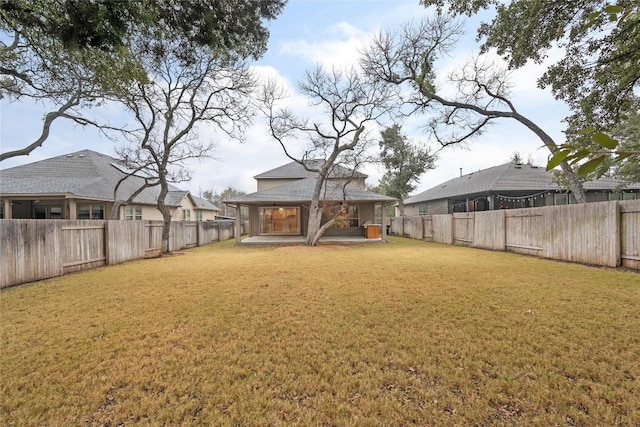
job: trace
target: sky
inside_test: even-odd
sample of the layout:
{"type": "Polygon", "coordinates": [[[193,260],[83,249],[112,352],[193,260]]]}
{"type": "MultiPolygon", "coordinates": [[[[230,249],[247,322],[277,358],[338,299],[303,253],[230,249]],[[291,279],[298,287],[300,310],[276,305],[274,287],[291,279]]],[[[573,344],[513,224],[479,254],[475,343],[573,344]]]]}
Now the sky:
{"type": "MultiPolygon", "coordinates": [[[[359,53],[378,31],[397,28],[411,20],[416,20],[433,14],[433,10],[422,7],[417,0],[289,0],[282,14],[268,25],[271,35],[265,55],[259,60],[250,64],[256,75],[275,77],[289,92],[291,105],[306,111],[306,100],[295,91],[306,70],[317,66],[342,68],[357,64],[359,53]]],[[[256,183],[253,176],[289,162],[279,145],[270,138],[263,117],[257,116],[241,143],[206,129],[198,133],[198,137],[215,142],[214,159],[205,159],[188,165],[193,172],[192,181],[179,183],[178,187],[199,195],[205,191],[222,192],[227,186],[249,193],[256,191],[256,183]]],[[[436,167],[421,176],[413,195],[460,175],[508,162],[515,152],[539,165],[545,165],[549,154],[537,137],[522,125],[511,120],[504,119],[496,122],[487,132],[464,147],[449,147],[439,151],[436,167]]],[[[512,73],[512,100],[518,110],[541,127],[559,143],[564,141],[562,118],[569,114],[566,105],[553,99],[551,93],[536,88],[536,80],[544,72],[544,65],[529,64],[512,73]]],[[[112,155],[117,144],[90,127],[77,126],[63,120],[57,120],[47,141],[28,156],[17,157],[0,163],[0,170],[85,149],[112,155]]],[[[0,150],[4,152],[26,146],[39,135],[41,122],[47,110],[44,106],[28,102],[11,102],[3,98],[0,102],[0,150]]],[[[449,57],[438,63],[438,69],[443,75],[478,53],[479,46],[475,39],[475,32],[483,16],[465,20],[465,34],[449,57]]],[[[413,117],[402,123],[402,131],[415,142],[430,146],[434,150],[440,148],[421,127],[425,118],[413,117]]],[[[385,171],[380,165],[366,165],[362,171],[369,175],[366,183],[375,186],[385,171]]],[[[98,113],[107,117],[120,118],[123,112],[113,107],[98,113]]],[[[501,62],[497,55],[490,55],[490,61],[501,62]]],[[[372,133],[383,129],[373,127],[372,133]]]]}

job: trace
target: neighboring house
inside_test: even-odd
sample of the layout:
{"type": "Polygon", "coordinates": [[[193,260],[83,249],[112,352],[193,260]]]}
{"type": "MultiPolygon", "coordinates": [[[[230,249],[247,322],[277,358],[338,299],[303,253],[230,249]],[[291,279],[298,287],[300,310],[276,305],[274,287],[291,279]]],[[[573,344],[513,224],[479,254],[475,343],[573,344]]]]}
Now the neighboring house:
{"type": "MultiPolygon", "coordinates": [[[[11,219],[109,219],[116,201],[125,202],[144,182],[143,178],[136,176],[129,177],[120,184],[115,200],[114,190],[119,181],[126,176],[128,171],[122,163],[112,157],[90,150],[84,150],[0,171],[0,218],[11,219]]],[[[172,220],[213,220],[220,209],[206,200],[192,196],[189,192],[170,186],[166,201],[172,213],[172,220]]],[[[155,207],[160,188],[152,187],[144,190],[126,205],[120,205],[116,218],[131,220],[162,220],[162,213],[155,207]]]]}
{"type": "MultiPolygon", "coordinates": [[[[464,175],[445,182],[405,200],[405,215],[409,216],[438,214],[545,206],[575,203],[574,197],[555,183],[553,179],[553,172],[547,172],[545,167],[510,162],[497,166],[464,175]]],[[[640,183],[627,185],[619,188],[620,182],[610,178],[603,178],[583,184],[589,202],[640,198],[640,183]]]]}
{"type": "MultiPolygon", "coordinates": [[[[292,162],[255,176],[258,192],[235,197],[225,202],[232,206],[248,206],[249,216],[248,235],[291,235],[306,236],[309,208],[317,176],[316,172],[310,172],[297,162],[292,162]]],[[[348,210],[345,224],[328,229],[325,235],[363,235],[363,225],[384,221],[378,216],[386,209],[379,209],[384,205],[391,205],[397,201],[393,198],[364,190],[367,175],[341,167],[336,167],[326,182],[321,199],[334,206],[344,199],[348,202],[348,210]]],[[[308,161],[313,164],[317,161],[308,161]]]]}

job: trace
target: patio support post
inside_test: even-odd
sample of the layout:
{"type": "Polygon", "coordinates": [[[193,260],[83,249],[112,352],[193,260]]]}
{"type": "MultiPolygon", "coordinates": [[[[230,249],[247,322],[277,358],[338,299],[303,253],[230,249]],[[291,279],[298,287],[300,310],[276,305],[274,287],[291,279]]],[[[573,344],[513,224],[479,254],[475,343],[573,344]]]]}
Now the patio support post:
{"type": "Polygon", "coordinates": [[[7,219],[12,219],[12,204],[10,199],[6,199],[3,201],[4,205],[4,218],[7,219]]]}
{"type": "Polygon", "coordinates": [[[386,225],[387,220],[386,211],[386,205],[383,201],[381,204],[381,223],[382,221],[381,228],[381,232],[382,240],[385,241],[387,240],[386,225]]]}
{"type": "Polygon", "coordinates": [[[235,233],[235,239],[236,243],[240,243],[241,241],[241,207],[239,203],[236,205],[235,224],[235,230],[234,235],[235,233]]]}
{"type": "Polygon", "coordinates": [[[77,217],[76,199],[69,199],[69,218],[67,219],[76,219],[77,217]]]}

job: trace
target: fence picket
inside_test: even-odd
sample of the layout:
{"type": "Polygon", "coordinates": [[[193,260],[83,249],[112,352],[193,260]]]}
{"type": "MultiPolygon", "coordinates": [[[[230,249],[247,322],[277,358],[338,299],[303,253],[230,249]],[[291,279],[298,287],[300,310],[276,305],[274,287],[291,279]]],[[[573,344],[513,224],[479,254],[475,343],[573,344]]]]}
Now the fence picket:
{"type": "MultiPolygon", "coordinates": [[[[127,261],[156,255],[160,253],[163,222],[158,221],[90,220],[50,220],[9,219],[0,221],[0,288],[21,284],[105,265],[112,265],[127,261]]],[[[234,237],[234,222],[227,220],[201,222],[175,222],[171,224],[170,249],[177,250],[202,245],[234,237]]]]}
{"type": "Polygon", "coordinates": [[[640,269],[640,200],[629,200],[508,210],[486,211],[412,217],[390,218],[390,234],[403,235],[414,238],[449,244],[469,245],[479,248],[508,251],[560,260],[614,267],[621,265],[628,268],[640,269]],[[416,235],[416,217],[423,224],[421,233],[416,235]]]}

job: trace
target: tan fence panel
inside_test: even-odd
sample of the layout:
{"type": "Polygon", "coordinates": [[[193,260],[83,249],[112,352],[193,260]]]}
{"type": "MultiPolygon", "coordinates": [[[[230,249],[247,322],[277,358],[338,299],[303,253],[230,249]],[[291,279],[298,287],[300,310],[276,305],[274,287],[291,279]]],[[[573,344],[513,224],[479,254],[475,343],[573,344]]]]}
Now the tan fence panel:
{"type": "Polygon", "coordinates": [[[474,216],[473,237],[473,246],[475,247],[493,250],[505,250],[505,210],[498,210],[496,211],[487,211],[475,212],[474,216]]]}
{"type": "Polygon", "coordinates": [[[105,242],[105,221],[101,220],[61,220],[62,232],[62,253],[64,274],[90,269],[102,266],[106,264],[105,242]]]}
{"type": "Polygon", "coordinates": [[[473,212],[470,213],[453,213],[453,240],[455,244],[469,245],[473,245],[475,216],[473,212]]]}
{"type": "Polygon", "coordinates": [[[403,217],[404,223],[403,228],[404,226],[404,235],[414,239],[423,239],[424,234],[423,229],[423,223],[421,217],[403,217]]]}
{"type": "Polygon", "coordinates": [[[509,210],[505,210],[505,234],[506,250],[512,252],[528,255],[539,256],[543,256],[546,239],[543,236],[550,234],[544,231],[544,216],[547,208],[542,207],[538,208],[530,208],[509,210]]]}
{"type": "Polygon", "coordinates": [[[203,221],[198,223],[199,230],[198,233],[199,245],[205,245],[213,242],[218,240],[218,223],[209,221],[203,221]]]}
{"type": "Polygon", "coordinates": [[[432,215],[422,216],[423,226],[423,239],[429,241],[433,241],[434,239],[434,235],[433,220],[432,215]]]}
{"type": "Polygon", "coordinates": [[[162,244],[162,239],[163,221],[145,221],[145,257],[159,256],[161,252],[162,244]]]}
{"type": "Polygon", "coordinates": [[[57,221],[41,220],[17,219],[18,220],[0,220],[0,272],[0,288],[58,276],[64,274],[61,250],[62,231],[61,223],[57,221]]]}
{"type": "Polygon", "coordinates": [[[401,217],[391,217],[393,218],[389,218],[390,222],[390,233],[396,235],[402,235],[403,231],[403,218],[401,217]]]}
{"type": "Polygon", "coordinates": [[[624,201],[619,202],[621,218],[621,265],[628,268],[640,269],[640,200],[624,201]]]}
{"type": "Polygon", "coordinates": [[[184,222],[183,231],[183,248],[188,248],[197,246],[198,242],[198,222],[184,222]]]}
{"type": "Polygon", "coordinates": [[[436,242],[448,244],[453,244],[453,215],[440,214],[442,215],[432,215],[433,233],[433,240],[436,242]]]}
{"type": "Polygon", "coordinates": [[[222,241],[230,239],[234,237],[235,222],[230,220],[228,221],[223,220],[218,222],[219,226],[218,241],[222,241]]]}
{"type": "Polygon", "coordinates": [[[544,257],[575,262],[608,266],[614,267],[618,265],[620,254],[618,202],[600,202],[575,205],[545,207],[544,226],[545,234],[544,257]]]}
{"type": "Polygon", "coordinates": [[[145,251],[148,240],[145,230],[145,223],[140,220],[131,220],[127,221],[119,220],[111,220],[106,221],[107,251],[107,264],[112,265],[117,264],[131,260],[143,258],[145,255],[145,251]]]}
{"type": "Polygon", "coordinates": [[[169,234],[169,251],[171,252],[179,250],[185,247],[185,222],[172,221],[169,234]]]}

